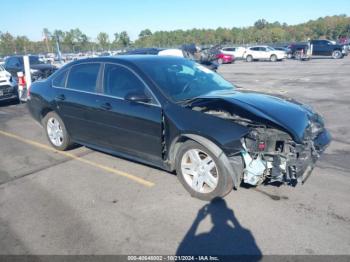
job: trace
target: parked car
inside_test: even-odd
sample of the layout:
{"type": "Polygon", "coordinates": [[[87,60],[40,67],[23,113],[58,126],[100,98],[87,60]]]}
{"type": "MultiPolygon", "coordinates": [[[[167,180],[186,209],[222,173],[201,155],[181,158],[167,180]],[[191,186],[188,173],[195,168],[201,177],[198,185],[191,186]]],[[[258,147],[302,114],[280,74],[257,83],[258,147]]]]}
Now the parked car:
{"type": "Polygon", "coordinates": [[[308,49],[312,47],[312,54],[310,55],[319,56],[330,56],[334,58],[334,59],[338,59],[342,58],[348,54],[348,51],[345,45],[337,44],[336,44],[329,40],[312,40],[306,43],[294,43],[289,46],[291,50],[292,56],[295,57],[297,56],[298,52],[303,51],[303,53],[306,53],[308,49]]]}
{"type": "Polygon", "coordinates": [[[180,57],[184,57],[184,54],[182,50],[180,49],[165,49],[160,51],[159,50],[158,55],[163,56],[171,56],[180,57]]]}
{"type": "Polygon", "coordinates": [[[9,100],[14,100],[19,101],[17,84],[15,80],[13,78],[10,73],[6,71],[4,67],[1,64],[0,66],[0,101],[9,100]]]}
{"type": "Polygon", "coordinates": [[[136,49],[130,50],[120,54],[124,55],[158,55],[159,52],[165,49],[161,48],[138,48],[136,49]]]}
{"type": "Polygon", "coordinates": [[[168,56],[183,57],[197,62],[205,66],[211,70],[215,71],[218,69],[219,65],[217,61],[216,53],[212,53],[210,49],[199,50],[194,44],[189,44],[187,45],[183,45],[181,49],[175,49],[153,48],[141,48],[130,50],[121,54],[122,55],[151,55],[168,56]]]}
{"type": "Polygon", "coordinates": [[[233,63],[235,61],[235,57],[234,56],[229,54],[225,54],[221,52],[218,52],[216,55],[217,60],[219,64],[226,64],[233,63]]]}
{"type": "Polygon", "coordinates": [[[282,51],[286,52],[287,56],[287,58],[290,58],[288,59],[292,58],[292,54],[291,49],[287,46],[282,46],[284,47],[278,46],[272,46],[272,48],[274,48],[276,50],[282,51]]]}
{"type": "MultiPolygon", "coordinates": [[[[39,56],[31,56],[33,55],[29,56],[30,68],[32,78],[32,82],[41,79],[45,79],[49,76],[55,71],[57,70],[57,67],[53,65],[44,63],[44,62],[40,60],[39,56]]],[[[23,56],[11,56],[6,59],[5,64],[4,66],[7,71],[11,73],[12,77],[17,78],[17,73],[20,72],[24,72],[24,67],[23,56]]]]}
{"type": "Polygon", "coordinates": [[[43,127],[52,146],[58,150],[67,150],[74,142],[102,151],[159,167],[169,171],[176,171],[179,180],[192,196],[205,200],[222,197],[229,193],[234,187],[238,188],[242,181],[255,186],[263,182],[277,182],[295,185],[298,181],[305,181],[311,172],[317,159],[330,142],[330,136],[324,125],[322,117],[307,106],[290,99],[275,97],[259,93],[237,91],[233,85],[211,70],[190,60],[176,57],[156,56],[119,56],[79,60],[64,66],[46,80],[36,82],[32,85],[29,99],[27,103],[30,113],[43,127]]]}
{"type": "Polygon", "coordinates": [[[221,52],[224,54],[232,55],[233,56],[237,59],[243,59],[243,56],[246,49],[245,47],[225,47],[221,49],[221,52]]]}
{"type": "Polygon", "coordinates": [[[209,69],[215,72],[217,71],[220,65],[218,62],[217,58],[217,54],[220,52],[218,46],[206,47],[200,47],[192,43],[193,44],[183,44],[181,48],[183,52],[185,58],[192,60],[203,65],[209,69]]]}
{"type": "Polygon", "coordinates": [[[255,60],[266,60],[274,62],[282,60],[288,57],[285,51],[275,50],[274,48],[267,46],[254,46],[246,49],[244,53],[243,57],[247,62],[251,62],[255,60]]]}

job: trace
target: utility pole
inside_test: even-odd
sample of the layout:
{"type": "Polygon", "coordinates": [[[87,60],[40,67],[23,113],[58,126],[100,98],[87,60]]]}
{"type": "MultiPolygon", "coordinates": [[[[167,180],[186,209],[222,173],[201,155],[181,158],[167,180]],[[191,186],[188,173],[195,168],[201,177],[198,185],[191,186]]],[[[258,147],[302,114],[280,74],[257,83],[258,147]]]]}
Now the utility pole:
{"type": "Polygon", "coordinates": [[[56,40],[56,46],[58,59],[61,64],[62,57],[59,44],[59,38],[56,34],[55,38],[56,40]]]}
{"type": "Polygon", "coordinates": [[[46,28],[43,30],[44,38],[47,50],[48,54],[50,52],[48,40],[48,31],[46,28]]]}

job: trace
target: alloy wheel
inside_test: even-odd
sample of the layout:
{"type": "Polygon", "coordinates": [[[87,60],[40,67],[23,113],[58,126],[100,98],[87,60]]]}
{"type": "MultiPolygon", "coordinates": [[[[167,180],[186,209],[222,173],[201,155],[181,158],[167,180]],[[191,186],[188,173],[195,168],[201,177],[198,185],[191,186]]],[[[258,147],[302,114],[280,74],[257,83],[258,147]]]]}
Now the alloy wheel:
{"type": "Polygon", "coordinates": [[[183,156],[181,162],[181,170],[184,178],[187,184],[195,191],[201,193],[209,193],[215,190],[218,184],[218,180],[219,176],[218,169],[214,160],[206,153],[201,150],[197,149],[189,149],[183,156]]]}
{"type": "Polygon", "coordinates": [[[56,118],[52,117],[48,119],[47,124],[47,130],[48,136],[50,140],[54,145],[58,147],[62,145],[64,137],[62,128],[59,122],[56,118]]]}

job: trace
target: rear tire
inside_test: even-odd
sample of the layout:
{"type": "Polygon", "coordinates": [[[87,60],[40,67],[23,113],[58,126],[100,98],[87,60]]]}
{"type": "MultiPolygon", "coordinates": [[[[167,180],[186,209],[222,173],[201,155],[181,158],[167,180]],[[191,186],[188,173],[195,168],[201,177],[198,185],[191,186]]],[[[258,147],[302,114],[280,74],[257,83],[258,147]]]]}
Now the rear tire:
{"type": "Polygon", "coordinates": [[[56,150],[63,151],[68,150],[73,144],[67,131],[64,123],[62,119],[54,112],[50,112],[46,114],[47,115],[43,118],[42,122],[47,138],[50,143],[56,150]]]}
{"type": "Polygon", "coordinates": [[[276,55],[271,55],[270,60],[272,62],[277,62],[277,60],[278,60],[276,55]]]}
{"type": "Polygon", "coordinates": [[[250,55],[249,54],[246,58],[247,63],[248,62],[252,62],[253,61],[253,57],[250,55]]]}
{"type": "Polygon", "coordinates": [[[224,62],[223,59],[219,58],[218,61],[218,62],[221,66],[224,62]]]}
{"type": "Polygon", "coordinates": [[[334,59],[338,59],[343,58],[343,55],[341,51],[339,50],[335,50],[334,52],[333,50],[332,56],[334,59]]]}
{"type": "Polygon", "coordinates": [[[294,54],[294,58],[297,60],[302,60],[302,55],[301,51],[296,51],[294,54]]]}
{"type": "Polygon", "coordinates": [[[192,140],[189,140],[182,144],[177,153],[176,158],[176,170],[177,176],[180,182],[191,195],[191,196],[205,201],[209,201],[217,197],[223,197],[233,190],[233,181],[231,175],[227,173],[224,163],[219,159],[208,149],[202,145],[192,140]]]}

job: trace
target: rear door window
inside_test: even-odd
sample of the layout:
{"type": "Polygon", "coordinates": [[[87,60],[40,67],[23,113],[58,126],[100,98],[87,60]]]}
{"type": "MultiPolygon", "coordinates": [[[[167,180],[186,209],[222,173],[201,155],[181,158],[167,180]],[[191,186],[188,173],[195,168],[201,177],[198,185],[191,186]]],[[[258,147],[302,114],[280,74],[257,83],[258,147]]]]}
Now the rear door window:
{"type": "Polygon", "coordinates": [[[67,88],[86,92],[96,92],[96,89],[98,78],[100,67],[100,63],[85,63],[87,64],[83,64],[72,66],[72,67],[69,73],[67,83],[67,88]]]}

